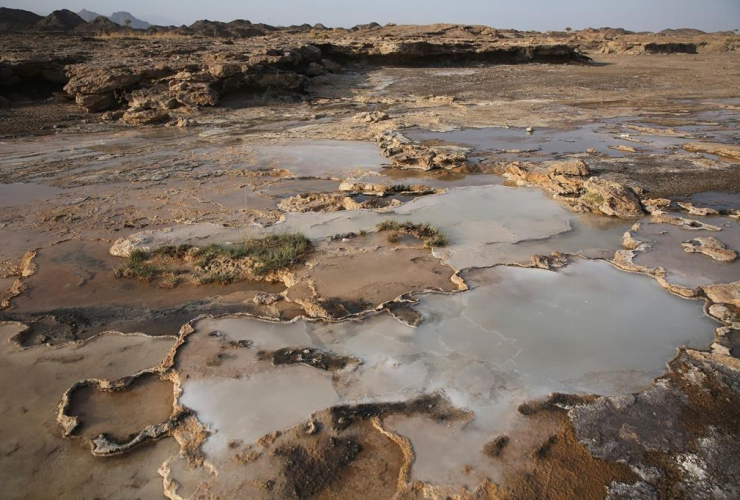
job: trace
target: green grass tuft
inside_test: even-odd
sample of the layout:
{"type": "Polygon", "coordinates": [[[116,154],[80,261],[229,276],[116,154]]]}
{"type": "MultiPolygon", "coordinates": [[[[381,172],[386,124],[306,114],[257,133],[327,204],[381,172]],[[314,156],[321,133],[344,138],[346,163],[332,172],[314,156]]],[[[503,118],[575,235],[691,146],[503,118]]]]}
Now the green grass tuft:
{"type": "Polygon", "coordinates": [[[253,261],[251,271],[258,276],[262,276],[278,270],[290,267],[298,263],[311,251],[312,247],[310,240],[302,234],[294,233],[271,235],[264,238],[253,238],[247,239],[240,243],[228,245],[222,245],[212,244],[194,251],[195,265],[205,271],[213,260],[220,258],[226,258],[232,260],[237,260],[249,258],[253,261]]]}
{"type": "Polygon", "coordinates": [[[449,238],[445,234],[439,233],[424,240],[424,245],[430,248],[443,247],[447,246],[449,243],[449,238]]]}
{"type": "Polygon", "coordinates": [[[449,244],[449,238],[436,228],[426,223],[414,223],[409,221],[401,222],[390,220],[386,220],[377,224],[376,229],[379,231],[394,231],[409,234],[422,240],[425,246],[429,248],[442,247],[449,244]]]}
{"type": "Polygon", "coordinates": [[[115,277],[121,277],[139,279],[143,281],[150,282],[158,275],[160,269],[145,263],[150,257],[149,253],[143,250],[136,249],[130,253],[125,265],[115,269],[115,277]]]}

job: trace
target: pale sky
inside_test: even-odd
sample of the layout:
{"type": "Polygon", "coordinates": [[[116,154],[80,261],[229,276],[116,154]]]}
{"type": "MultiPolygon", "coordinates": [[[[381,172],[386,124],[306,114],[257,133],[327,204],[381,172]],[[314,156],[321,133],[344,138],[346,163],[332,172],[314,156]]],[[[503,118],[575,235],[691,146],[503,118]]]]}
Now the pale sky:
{"type": "Polygon", "coordinates": [[[408,24],[453,23],[487,25],[500,28],[513,28],[523,30],[561,30],[567,27],[578,29],[590,27],[621,27],[636,31],[659,31],[663,29],[687,27],[711,31],[740,29],[740,0],[445,0],[160,0],[0,0],[0,6],[23,9],[45,14],[57,9],[66,8],[76,12],[84,8],[108,16],[114,11],[125,10],[142,19],[157,24],[168,22],[176,24],[189,24],[199,19],[227,21],[240,18],[274,25],[309,24],[322,23],[329,27],[347,27],[368,22],[408,24]]]}

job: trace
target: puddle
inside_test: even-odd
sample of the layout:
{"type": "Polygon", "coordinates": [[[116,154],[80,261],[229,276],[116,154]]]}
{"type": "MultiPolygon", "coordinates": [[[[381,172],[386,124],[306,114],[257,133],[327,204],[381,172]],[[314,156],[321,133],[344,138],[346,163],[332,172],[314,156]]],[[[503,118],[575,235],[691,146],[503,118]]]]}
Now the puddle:
{"type": "Polygon", "coordinates": [[[203,451],[211,456],[222,456],[229,450],[228,441],[240,440],[246,443],[253,443],[263,435],[299,424],[312,413],[336,404],[339,400],[332,386],[331,377],[306,366],[298,366],[254,375],[246,380],[238,380],[222,378],[202,381],[189,381],[183,384],[183,396],[179,399],[182,404],[197,411],[199,420],[217,429],[218,433],[204,444],[203,451]]]}
{"type": "Polygon", "coordinates": [[[296,140],[281,145],[257,146],[255,150],[262,165],[280,169],[287,169],[297,176],[325,177],[327,176],[349,178],[354,173],[361,176],[369,172],[378,171],[387,161],[379,152],[377,145],[369,142],[329,140],[296,140]]]}
{"type": "Polygon", "coordinates": [[[740,280],[740,259],[730,263],[718,262],[707,256],[697,253],[687,253],[681,244],[698,237],[714,237],[735,251],[740,251],[740,225],[732,219],[717,217],[689,217],[694,220],[721,227],[722,231],[687,230],[675,225],[646,223],[635,234],[636,239],[649,242],[653,248],[646,252],[636,252],[633,260],[635,264],[652,268],[662,267],[667,271],[666,280],[671,283],[691,288],[716,283],[728,283],[740,280]]]}
{"type": "Polygon", "coordinates": [[[283,179],[263,187],[258,188],[258,192],[266,196],[281,198],[288,198],[299,194],[314,193],[332,193],[338,191],[339,183],[336,181],[317,179],[283,179]]]}
{"type": "MultiPolygon", "coordinates": [[[[635,153],[621,151],[615,148],[622,146],[634,148],[637,153],[662,154],[680,149],[680,145],[697,140],[727,143],[736,143],[737,113],[717,112],[704,112],[682,118],[682,125],[671,126],[672,122],[658,121],[666,129],[656,128],[649,130],[643,129],[646,123],[653,123],[650,119],[627,117],[586,124],[571,129],[549,128],[537,128],[531,134],[521,127],[500,128],[496,127],[463,129],[445,132],[439,132],[417,129],[404,131],[405,135],[415,141],[440,141],[470,147],[480,152],[498,152],[497,158],[513,160],[523,157],[558,157],[563,155],[583,153],[592,148],[602,155],[613,157],[624,157],[635,153]],[[517,153],[506,153],[507,150],[521,150],[517,153]],[[701,120],[718,120],[706,123],[701,120]]],[[[718,159],[713,155],[700,155],[706,158],[718,159]]]]}
{"type": "Polygon", "coordinates": [[[219,430],[204,445],[203,450],[222,458],[229,449],[229,442],[239,440],[248,444],[273,431],[297,425],[312,413],[339,402],[329,374],[301,365],[284,368],[276,368],[258,361],[255,353],[259,350],[274,350],[289,346],[310,346],[305,323],[275,323],[226,317],[222,319],[208,319],[197,322],[196,331],[178,353],[176,365],[181,374],[187,374],[179,401],[186,406],[197,411],[199,420],[219,430]],[[251,341],[251,349],[231,349],[225,353],[222,347],[224,341],[251,341]]]}
{"type": "Polygon", "coordinates": [[[89,439],[94,439],[104,433],[119,441],[125,441],[133,435],[137,434],[148,426],[166,422],[170,418],[173,407],[173,386],[171,382],[159,379],[157,375],[141,376],[124,391],[109,392],[99,390],[92,385],[75,390],[72,396],[68,414],[79,418],[80,425],[75,431],[75,435],[81,435],[89,439]]]}
{"type": "Polygon", "coordinates": [[[707,207],[719,210],[735,210],[740,209],[740,193],[735,193],[716,191],[697,193],[679,200],[680,201],[687,201],[699,207],[707,207]]]}
{"type": "Polygon", "coordinates": [[[371,229],[379,222],[387,219],[408,220],[419,223],[431,223],[448,236],[451,242],[449,246],[434,251],[457,269],[504,264],[524,264],[529,262],[531,255],[555,251],[576,252],[602,248],[619,248],[623,231],[629,226],[628,222],[594,216],[579,216],[564,209],[537,189],[515,188],[494,185],[453,189],[446,193],[417,199],[398,208],[382,213],[367,211],[333,214],[290,214],[283,223],[278,224],[270,230],[303,230],[310,238],[323,238],[334,234],[371,229]],[[604,230],[588,224],[600,220],[604,222],[604,230]]]}
{"type": "MultiPolygon", "coordinates": [[[[473,359],[492,362],[499,368],[518,371],[533,395],[542,395],[554,390],[570,392],[591,392],[603,394],[616,394],[634,391],[664,370],[664,363],[673,357],[678,346],[702,347],[711,339],[713,323],[703,316],[701,303],[680,299],[665,293],[652,279],[626,274],[605,263],[592,261],[578,261],[555,273],[533,269],[499,268],[487,272],[494,284],[449,297],[426,296],[418,308],[426,317],[445,319],[429,332],[438,344],[435,349],[459,352],[473,359]],[[629,374],[635,370],[642,372],[646,378],[633,384],[619,374],[629,374]],[[497,338],[498,346],[482,344],[491,336],[497,338]],[[650,322],[653,310],[661,310],[661,317],[650,322]]],[[[426,328],[422,325],[415,337],[424,337],[426,328]]]]}
{"type": "Polygon", "coordinates": [[[13,183],[11,184],[0,184],[0,208],[11,207],[25,205],[32,202],[47,200],[64,191],[59,188],[39,184],[23,183],[13,183]]]}
{"type": "Polygon", "coordinates": [[[589,149],[595,149],[598,153],[614,157],[622,157],[628,154],[613,148],[620,146],[628,146],[640,151],[652,153],[665,153],[666,148],[677,147],[687,142],[686,138],[641,134],[632,130],[622,129],[617,122],[586,124],[574,129],[566,129],[540,128],[530,134],[523,128],[518,127],[504,128],[485,128],[465,129],[446,132],[436,132],[417,130],[404,132],[410,139],[418,141],[442,141],[471,147],[479,151],[501,151],[500,157],[512,160],[522,156],[522,153],[505,153],[506,150],[530,151],[537,156],[558,156],[568,154],[584,153],[589,149]],[[625,133],[629,138],[620,137],[625,133]]]}
{"type": "Polygon", "coordinates": [[[427,418],[419,417],[405,417],[391,416],[385,421],[386,428],[403,436],[411,442],[415,455],[411,476],[411,480],[422,480],[437,485],[461,485],[473,491],[479,484],[487,479],[495,481],[501,478],[496,468],[488,466],[491,460],[480,451],[483,445],[493,437],[474,422],[443,424],[437,423],[427,418]]]}
{"type": "MultiPolygon", "coordinates": [[[[509,429],[516,419],[515,407],[521,402],[553,391],[622,394],[645,389],[654,377],[661,374],[679,346],[703,347],[712,339],[714,323],[702,314],[702,303],[669,295],[652,278],[624,273],[603,262],[578,261],[557,272],[507,267],[479,271],[480,287],[462,294],[422,296],[417,308],[426,319],[418,328],[409,327],[386,315],[370,317],[361,322],[274,324],[247,318],[229,318],[201,321],[178,357],[178,369],[188,378],[180,401],[216,430],[203,447],[207,454],[223,460],[231,440],[255,441],[261,435],[303,422],[311,413],[336,403],[363,403],[373,401],[400,401],[440,390],[455,405],[473,410],[474,421],[453,430],[439,430],[432,438],[412,424],[401,424],[394,430],[408,430],[412,445],[417,435],[430,442],[418,444],[418,451],[446,449],[446,458],[418,456],[419,467],[413,470],[413,478],[435,483],[466,482],[459,475],[462,465],[483,464],[481,446],[491,438],[509,429]],[[333,375],[301,365],[278,368],[258,363],[253,351],[281,347],[314,347],[360,358],[364,363],[353,370],[338,372],[333,375]],[[252,348],[238,350],[215,366],[211,361],[225,340],[253,340],[252,348]]],[[[468,478],[475,484],[477,475],[468,478]]]]}
{"type": "Polygon", "coordinates": [[[444,189],[459,187],[496,185],[504,185],[504,181],[501,176],[493,174],[465,174],[457,173],[445,170],[435,170],[429,171],[398,169],[384,169],[381,173],[385,181],[392,184],[422,184],[433,188],[444,189]]]}

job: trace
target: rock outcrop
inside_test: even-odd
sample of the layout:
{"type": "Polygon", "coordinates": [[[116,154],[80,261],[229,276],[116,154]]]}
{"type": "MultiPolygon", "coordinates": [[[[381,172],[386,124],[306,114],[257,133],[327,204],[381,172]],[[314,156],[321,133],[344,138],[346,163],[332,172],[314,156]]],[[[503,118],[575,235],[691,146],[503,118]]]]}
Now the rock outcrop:
{"type": "Polygon", "coordinates": [[[700,230],[717,232],[722,230],[722,228],[699,220],[689,219],[682,217],[672,215],[659,210],[657,210],[652,212],[651,217],[653,223],[662,223],[675,225],[687,230],[700,230]]]}
{"type": "Polygon", "coordinates": [[[354,120],[359,122],[366,123],[377,123],[381,121],[387,120],[390,118],[386,113],[378,111],[372,112],[366,112],[360,113],[354,116],[354,120]]]}
{"type": "Polygon", "coordinates": [[[502,174],[508,180],[521,185],[533,185],[541,187],[551,193],[569,209],[575,212],[590,212],[627,219],[638,218],[646,214],[637,196],[630,188],[616,182],[596,177],[589,177],[591,171],[583,160],[568,161],[548,162],[541,164],[526,164],[515,162],[504,167],[502,174]]]}
{"type": "Polygon", "coordinates": [[[103,61],[76,65],[68,68],[67,76],[69,80],[64,89],[76,98],[77,103],[90,113],[121,107],[127,108],[129,112],[136,113],[146,110],[168,110],[182,106],[195,108],[216,105],[223,94],[238,91],[263,93],[267,91],[280,93],[301,94],[308,88],[308,76],[316,76],[329,70],[321,63],[322,52],[316,46],[304,45],[294,49],[274,51],[268,50],[252,57],[237,53],[223,53],[197,59],[193,62],[188,59],[173,63],[162,61],[150,61],[142,65],[103,61]]]}
{"type": "Polygon", "coordinates": [[[282,200],[278,205],[279,209],[285,212],[332,212],[344,210],[352,210],[361,208],[361,205],[350,197],[340,194],[309,193],[311,194],[298,195],[282,200]]]}
{"type": "Polygon", "coordinates": [[[381,154],[392,161],[396,167],[428,171],[435,169],[451,169],[466,166],[469,149],[456,146],[427,146],[411,140],[399,132],[393,131],[384,131],[378,139],[381,154]]]}
{"type": "Polygon", "coordinates": [[[535,44],[527,46],[505,46],[492,44],[487,41],[469,41],[461,42],[453,39],[446,43],[414,38],[407,40],[380,40],[376,43],[369,44],[364,41],[344,40],[339,43],[323,44],[319,46],[332,59],[340,61],[361,60],[373,64],[406,66],[453,63],[493,64],[548,63],[588,63],[590,58],[579,52],[575,46],[563,44],[535,44]]]}
{"type": "Polygon", "coordinates": [[[717,210],[712,208],[706,207],[697,207],[691,203],[687,202],[677,202],[678,206],[689,213],[689,215],[696,216],[705,216],[718,215],[721,213],[717,210]]]}
{"type": "Polygon", "coordinates": [[[278,208],[285,212],[333,212],[345,210],[374,209],[390,206],[398,206],[402,203],[397,200],[383,201],[382,198],[373,198],[362,201],[358,201],[343,193],[334,194],[318,193],[308,193],[310,194],[297,195],[283,200],[278,204],[278,208]]]}
{"type": "Polygon", "coordinates": [[[733,262],[737,257],[737,253],[719,240],[713,237],[698,237],[682,244],[686,252],[691,253],[701,253],[719,262],[733,262]]]}
{"type": "Polygon", "coordinates": [[[397,184],[391,185],[367,183],[356,183],[345,181],[340,184],[339,191],[355,194],[361,194],[371,196],[377,196],[382,197],[397,194],[423,195],[440,193],[442,190],[422,185],[401,185],[397,184]]]}
{"type": "Polygon", "coordinates": [[[719,304],[729,304],[735,307],[740,307],[740,282],[732,282],[734,283],[722,284],[713,284],[704,286],[703,289],[707,297],[713,302],[719,304]]]}

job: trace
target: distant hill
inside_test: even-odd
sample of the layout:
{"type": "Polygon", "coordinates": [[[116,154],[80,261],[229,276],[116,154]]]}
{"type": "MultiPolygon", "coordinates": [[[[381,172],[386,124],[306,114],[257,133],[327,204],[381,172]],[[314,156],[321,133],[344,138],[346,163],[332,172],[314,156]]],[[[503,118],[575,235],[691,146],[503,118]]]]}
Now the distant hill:
{"type": "MultiPolygon", "coordinates": [[[[137,18],[127,11],[114,12],[111,16],[107,16],[108,19],[120,26],[125,26],[127,20],[131,20],[130,27],[134,29],[146,29],[152,24],[137,18]]],[[[83,19],[88,22],[91,22],[100,17],[105,17],[95,12],[84,9],[77,13],[83,19]]],[[[101,22],[97,23],[101,25],[101,22]]]]}
{"type": "Polygon", "coordinates": [[[95,12],[89,11],[85,9],[83,9],[77,13],[81,18],[87,22],[90,22],[101,16],[101,15],[95,12]]]}
{"type": "Polygon", "coordinates": [[[134,29],[147,29],[151,24],[135,17],[129,12],[122,11],[120,12],[116,12],[109,16],[110,20],[122,26],[126,25],[126,20],[131,21],[130,27],[134,29]]]}
{"type": "Polygon", "coordinates": [[[189,33],[196,34],[201,36],[220,37],[245,37],[262,36],[277,30],[275,27],[261,23],[255,24],[247,20],[238,19],[227,23],[217,21],[201,20],[197,21],[191,25],[185,30],[189,33]]]}
{"type": "Polygon", "coordinates": [[[81,25],[85,25],[86,21],[73,12],[66,9],[62,9],[53,12],[44,18],[38,21],[35,25],[36,28],[46,31],[70,31],[81,25]]]}
{"type": "Polygon", "coordinates": [[[690,28],[680,28],[678,29],[666,29],[659,32],[659,34],[669,36],[698,36],[708,34],[701,30],[690,28]]]}
{"type": "Polygon", "coordinates": [[[99,33],[109,33],[124,30],[121,26],[115,23],[105,16],[99,16],[88,22],[75,28],[75,33],[86,33],[90,34],[99,33]]]}
{"type": "Polygon", "coordinates": [[[31,12],[19,9],[15,9],[0,7],[0,30],[9,31],[31,27],[40,21],[43,17],[31,12]]]}

